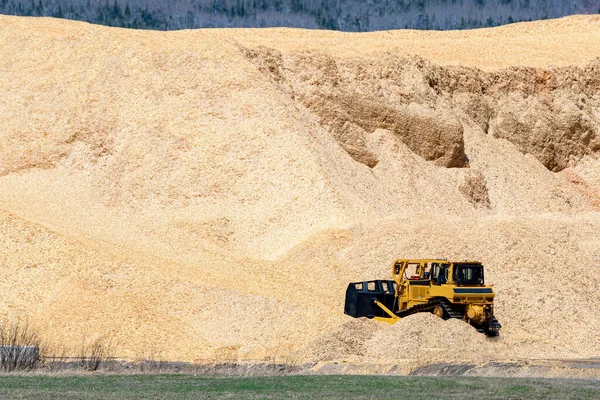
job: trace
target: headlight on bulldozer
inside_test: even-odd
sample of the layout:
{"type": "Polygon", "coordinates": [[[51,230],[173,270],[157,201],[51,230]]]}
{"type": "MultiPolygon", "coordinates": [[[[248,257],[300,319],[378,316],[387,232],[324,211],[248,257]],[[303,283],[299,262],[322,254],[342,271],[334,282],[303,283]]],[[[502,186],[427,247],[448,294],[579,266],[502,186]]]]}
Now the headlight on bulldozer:
{"type": "Polygon", "coordinates": [[[484,307],[480,305],[478,305],[470,304],[467,308],[466,315],[468,319],[476,323],[484,321],[485,317],[484,307]]]}

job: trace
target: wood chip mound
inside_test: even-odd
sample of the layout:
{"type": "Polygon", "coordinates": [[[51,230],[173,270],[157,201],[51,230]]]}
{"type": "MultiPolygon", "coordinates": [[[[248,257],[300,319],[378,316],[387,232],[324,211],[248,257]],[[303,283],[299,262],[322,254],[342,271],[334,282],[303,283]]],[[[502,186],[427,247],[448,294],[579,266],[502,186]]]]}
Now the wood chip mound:
{"type": "Polygon", "coordinates": [[[116,358],[211,362],[249,361],[386,363],[525,358],[573,358],[600,354],[600,313],[593,312],[600,299],[600,121],[600,17],[581,16],[460,32],[393,31],[358,34],[290,29],[222,29],[167,32],[133,31],[54,19],[0,16],[0,294],[0,321],[29,320],[51,353],[77,355],[82,343],[109,338],[116,358]],[[490,341],[459,320],[443,321],[428,314],[413,315],[392,326],[343,315],[344,294],[348,282],[389,277],[391,261],[396,257],[478,259],[486,266],[486,280],[496,286],[496,313],[503,326],[499,340],[490,341]]]}

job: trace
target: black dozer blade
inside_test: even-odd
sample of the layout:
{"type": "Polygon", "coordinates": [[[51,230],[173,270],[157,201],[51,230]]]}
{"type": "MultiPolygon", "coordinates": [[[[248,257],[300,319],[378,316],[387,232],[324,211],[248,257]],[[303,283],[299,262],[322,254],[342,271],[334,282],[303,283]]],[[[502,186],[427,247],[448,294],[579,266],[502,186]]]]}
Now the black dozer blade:
{"type": "Polygon", "coordinates": [[[394,310],[395,295],[395,282],[391,280],[375,280],[370,281],[350,283],[346,291],[344,313],[355,318],[365,317],[372,318],[376,316],[381,317],[390,317],[383,310],[373,302],[377,300],[384,304],[390,310],[394,310]]]}

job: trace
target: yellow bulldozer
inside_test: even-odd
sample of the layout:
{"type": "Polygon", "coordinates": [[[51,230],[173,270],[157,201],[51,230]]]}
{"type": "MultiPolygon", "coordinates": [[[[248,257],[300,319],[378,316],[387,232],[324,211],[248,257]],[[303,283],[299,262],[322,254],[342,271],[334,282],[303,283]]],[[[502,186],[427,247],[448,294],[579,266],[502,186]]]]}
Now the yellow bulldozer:
{"type": "Polygon", "coordinates": [[[440,259],[396,259],[392,265],[392,280],[377,280],[349,283],[346,293],[344,313],[355,318],[367,317],[393,324],[402,318],[420,312],[430,312],[444,319],[454,318],[461,319],[475,327],[479,331],[491,337],[498,336],[501,325],[494,316],[493,308],[494,292],[491,286],[486,286],[484,282],[484,266],[479,261],[451,261],[440,259]]]}

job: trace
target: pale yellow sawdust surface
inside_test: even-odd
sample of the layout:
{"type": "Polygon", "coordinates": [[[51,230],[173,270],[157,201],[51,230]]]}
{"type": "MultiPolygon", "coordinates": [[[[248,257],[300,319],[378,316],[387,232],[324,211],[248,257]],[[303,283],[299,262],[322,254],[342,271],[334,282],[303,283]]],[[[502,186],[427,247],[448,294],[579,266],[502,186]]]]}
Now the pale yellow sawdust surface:
{"type": "Polygon", "coordinates": [[[341,58],[372,57],[383,53],[416,54],[441,65],[460,65],[492,70],[513,66],[552,67],[585,65],[600,55],[600,18],[580,16],[473,31],[449,32],[400,31],[356,34],[288,29],[197,30],[164,33],[115,29],[68,21],[0,16],[0,316],[7,321],[28,317],[47,343],[76,352],[82,341],[105,335],[115,342],[115,356],[132,359],[156,356],[182,361],[395,362],[393,358],[429,361],[591,357],[600,353],[600,314],[596,309],[600,295],[600,219],[597,200],[600,164],[593,153],[562,173],[552,173],[531,156],[465,122],[463,138],[471,169],[483,171],[491,208],[476,207],[459,191],[468,169],[440,167],[421,158],[383,129],[371,133],[368,145],[380,160],[373,169],[351,159],[312,113],[281,90],[246,57],[240,47],[267,46],[289,55],[310,51],[341,58]],[[441,321],[429,315],[412,316],[391,327],[343,315],[344,290],[349,281],[388,277],[390,262],[397,257],[443,257],[481,260],[497,293],[496,313],[503,326],[501,338],[492,342],[459,321],[441,321]],[[564,178],[574,174],[585,183],[585,190],[564,178]]]}
{"type": "Polygon", "coordinates": [[[325,51],[332,55],[343,57],[351,57],[377,54],[383,50],[398,54],[417,54],[442,65],[453,65],[474,66],[488,71],[518,65],[534,67],[581,65],[600,55],[600,51],[597,44],[600,40],[600,16],[573,16],[555,20],[539,21],[532,23],[518,23],[495,28],[459,31],[428,31],[404,30],[362,33],[345,33],[341,32],[287,29],[240,30],[231,36],[241,43],[254,46],[261,45],[277,48],[286,54],[310,50],[325,51]]]}

